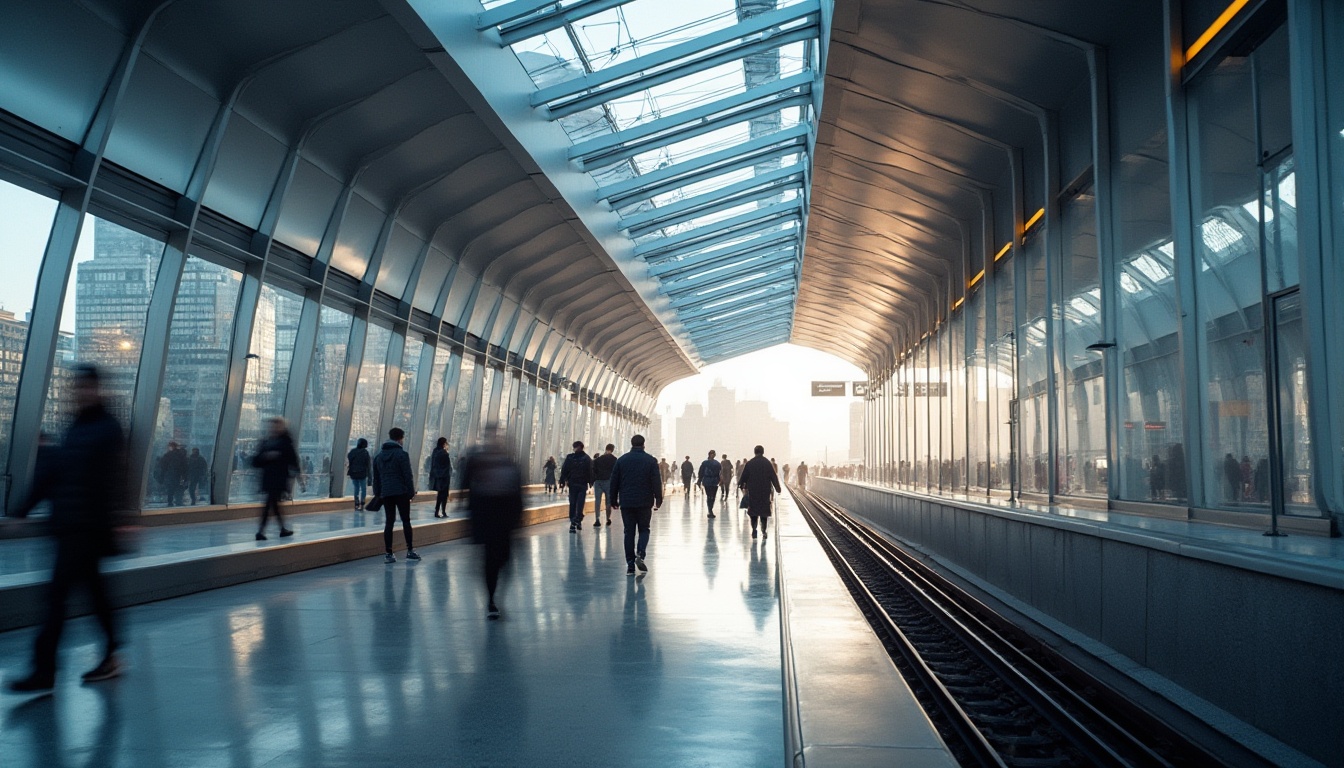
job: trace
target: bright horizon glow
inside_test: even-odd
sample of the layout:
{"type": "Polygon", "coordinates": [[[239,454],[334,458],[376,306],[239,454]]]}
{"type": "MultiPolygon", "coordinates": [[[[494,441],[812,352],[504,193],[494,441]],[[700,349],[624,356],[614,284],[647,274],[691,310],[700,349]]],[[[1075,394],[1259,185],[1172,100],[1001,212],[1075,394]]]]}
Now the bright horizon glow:
{"type": "Polygon", "coordinates": [[[866,381],[868,376],[857,367],[834,355],[809,348],[785,343],[706,366],[699,374],[671,383],[659,394],[656,411],[664,420],[664,446],[675,446],[675,422],[689,403],[707,404],[708,389],[717,381],[736,392],[739,400],[762,400],[768,403],[772,417],[789,423],[793,455],[777,458],[780,464],[804,461],[813,464],[824,461],[835,466],[849,461],[849,407],[858,397],[811,397],[811,381],[866,381]]]}

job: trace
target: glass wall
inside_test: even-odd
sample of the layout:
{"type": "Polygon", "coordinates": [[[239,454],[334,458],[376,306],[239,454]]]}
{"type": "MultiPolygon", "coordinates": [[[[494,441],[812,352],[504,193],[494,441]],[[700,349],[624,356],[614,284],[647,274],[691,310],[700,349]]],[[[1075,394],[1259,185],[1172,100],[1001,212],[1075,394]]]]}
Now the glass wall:
{"type": "Polygon", "coordinates": [[[464,451],[469,449],[474,439],[470,432],[471,421],[470,406],[472,393],[477,387],[477,373],[479,369],[476,358],[470,354],[462,355],[460,372],[451,423],[450,445],[459,446],[459,451],[464,451]]]}
{"type": "Polygon", "coordinates": [[[307,477],[305,486],[296,489],[296,498],[323,498],[329,496],[332,471],[344,473],[344,455],[338,456],[333,460],[332,451],[335,432],[335,416],[346,366],[347,351],[353,318],[349,313],[324,305],[320,311],[318,330],[309,375],[298,447],[307,477]],[[313,470],[306,470],[311,463],[313,470]]]}
{"type": "Polygon", "coordinates": [[[353,408],[350,440],[352,445],[361,437],[368,440],[371,454],[376,453],[386,436],[380,433],[380,425],[387,357],[392,335],[390,328],[371,322],[367,330],[364,353],[357,383],[353,408]]]}
{"type": "MultiPolygon", "coordinates": [[[[175,442],[189,452],[188,490],[178,501],[191,502],[191,480],[196,480],[196,503],[212,502],[211,483],[216,441],[228,374],[230,347],[242,277],[239,272],[192,255],[186,260],[170,327],[168,352],[151,453],[150,479],[144,503],[148,505],[169,505],[170,496],[159,461],[167,454],[169,442],[175,442]],[[205,471],[201,478],[201,463],[194,458],[198,452],[204,461],[205,471]]],[[[223,459],[231,462],[234,472],[246,468],[251,457],[236,453],[223,459]]]]}
{"type": "Polygon", "coordinates": [[[128,425],[145,332],[147,313],[165,246],[163,242],[91,215],[82,230],[61,316],[61,336],[45,406],[44,429],[53,434],[62,433],[75,413],[64,387],[75,362],[95,364],[100,369],[107,405],[124,425],[128,425]]]}
{"type": "MultiPolygon", "coordinates": [[[[259,473],[249,463],[268,433],[268,420],[275,416],[283,416],[296,336],[304,298],[290,291],[267,284],[262,287],[252,328],[239,422],[234,451],[237,458],[229,491],[230,502],[238,502],[257,499],[259,492],[259,473]]],[[[310,456],[301,456],[301,475],[294,487],[295,494],[307,493],[308,485],[307,475],[315,469],[310,456]]]]}
{"type": "Polygon", "coordinates": [[[1061,206],[1063,252],[1060,267],[1059,294],[1056,313],[1058,320],[1055,343],[1059,351],[1056,386],[1058,428],[1057,445],[1058,454],[1056,492],[1069,495],[1106,496],[1109,471],[1107,452],[1105,395],[1102,354],[1088,350],[1088,346],[1103,339],[1105,334],[1101,324],[1102,305],[1098,259],[1095,195],[1089,185],[1070,196],[1061,206]]]}
{"type": "MultiPolygon", "coordinates": [[[[0,282],[0,476],[7,472],[18,384],[23,362],[28,333],[29,315],[32,310],[38,275],[57,206],[56,201],[0,180],[0,259],[5,265],[6,279],[0,282]]],[[[70,344],[63,334],[63,343],[70,344]]]]}
{"type": "MultiPolygon", "coordinates": [[[[422,453],[426,460],[430,457],[438,438],[442,436],[447,437],[442,432],[442,420],[446,380],[452,355],[448,347],[438,347],[435,351],[434,361],[431,369],[423,439],[421,443],[422,453]]],[[[423,470],[420,479],[420,487],[429,489],[428,479],[427,462],[422,461],[423,470]]],[[[460,446],[450,443],[448,448],[455,462],[460,454],[460,446]]]]}

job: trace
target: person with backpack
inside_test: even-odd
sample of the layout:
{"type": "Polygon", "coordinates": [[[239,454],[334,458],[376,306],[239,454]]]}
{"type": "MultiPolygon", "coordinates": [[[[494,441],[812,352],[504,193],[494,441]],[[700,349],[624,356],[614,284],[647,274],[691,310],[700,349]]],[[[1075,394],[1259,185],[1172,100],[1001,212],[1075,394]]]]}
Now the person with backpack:
{"type": "Polygon", "coordinates": [[[587,492],[593,481],[593,461],[584,451],[583,441],[575,441],[572,446],[575,451],[566,457],[561,467],[559,485],[569,487],[569,512],[571,524],[570,533],[577,532],[581,529],[587,492]]]}
{"type": "Polygon", "coordinates": [[[391,564],[397,562],[392,547],[393,534],[396,519],[399,515],[407,549],[406,558],[412,562],[422,559],[413,548],[413,532],[410,520],[410,504],[416,493],[414,475],[408,454],[402,446],[405,434],[401,428],[393,427],[389,432],[389,439],[383,443],[381,449],[372,462],[372,481],[374,496],[381,502],[385,515],[384,539],[385,547],[384,562],[391,564]]]}
{"type": "Polygon", "coordinates": [[[697,482],[703,489],[707,502],[709,519],[715,518],[714,510],[715,502],[718,496],[718,489],[722,468],[720,462],[715,459],[716,451],[710,449],[707,459],[702,462],[699,468],[697,482]]]}
{"type": "Polygon", "coordinates": [[[355,511],[362,511],[366,502],[367,482],[369,476],[371,459],[369,452],[367,439],[360,437],[357,442],[356,447],[350,450],[347,455],[347,474],[353,485],[354,505],[355,511]]]}

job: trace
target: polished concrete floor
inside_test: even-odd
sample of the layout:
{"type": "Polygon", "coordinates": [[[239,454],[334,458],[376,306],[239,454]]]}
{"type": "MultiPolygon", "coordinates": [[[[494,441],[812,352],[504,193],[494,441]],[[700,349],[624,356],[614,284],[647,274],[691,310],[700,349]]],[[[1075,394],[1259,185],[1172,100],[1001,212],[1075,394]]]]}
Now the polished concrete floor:
{"type": "MultiPolygon", "coordinates": [[[[424,765],[479,766],[776,766],[783,763],[780,654],[774,540],[753,540],[739,511],[706,520],[701,501],[676,495],[655,515],[647,578],[626,577],[619,525],[570,534],[564,520],[520,531],[500,602],[503,620],[487,621],[477,548],[460,541],[424,547],[420,564],[368,559],[132,608],[121,613],[129,634],[129,674],[115,681],[82,687],[77,676],[98,659],[97,634],[91,619],[72,621],[64,644],[62,673],[55,694],[34,698],[0,693],[0,766],[211,766],[248,767],[424,765]]],[[[0,634],[0,673],[10,678],[25,671],[33,629],[0,634]]]]}

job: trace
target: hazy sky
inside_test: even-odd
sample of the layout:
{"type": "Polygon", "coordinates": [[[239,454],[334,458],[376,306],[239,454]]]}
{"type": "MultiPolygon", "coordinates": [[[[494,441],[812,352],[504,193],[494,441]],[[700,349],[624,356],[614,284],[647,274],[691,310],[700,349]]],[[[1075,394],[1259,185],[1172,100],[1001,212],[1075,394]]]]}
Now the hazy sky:
{"type": "Polygon", "coordinates": [[[760,399],[769,403],[772,416],[790,424],[793,459],[811,463],[825,460],[829,448],[829,464],[843,463],[848,458],[849,438],[849,405],[857,399],[850,397],[812,397],[810,383],[815,380],[865,381],[867,377],[860,369],[833,355],[793,344],[783,344],[705,367],[700,374],[671,384],[659,396],[657,411],[664,419],[666,438],[672,439],[676,417],[681,415],[687,402],[707,403],[707,392],[716,380],[737,391],[738,399],[760,399]]]}

